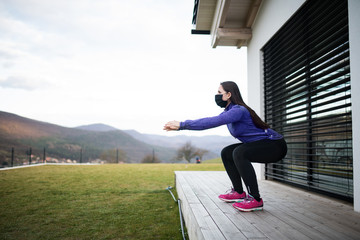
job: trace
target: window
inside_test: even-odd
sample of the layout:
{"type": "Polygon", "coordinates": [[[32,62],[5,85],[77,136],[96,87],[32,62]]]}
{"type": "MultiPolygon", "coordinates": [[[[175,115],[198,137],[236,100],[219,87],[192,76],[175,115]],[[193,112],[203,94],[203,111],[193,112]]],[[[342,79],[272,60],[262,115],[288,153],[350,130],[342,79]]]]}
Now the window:
{"type": "Polygon", "coordinates": [[[346,0],[326,0],[322,1],[308,0],[263,48],[265,119],[273,129],[283,134],[288,144],[288,154],[282,161],[266,165],[266,177],[304,187],[350,200],[353,198],[352,129],[351,108],[349,46],[348,33],[348,8],[346,0]]]}

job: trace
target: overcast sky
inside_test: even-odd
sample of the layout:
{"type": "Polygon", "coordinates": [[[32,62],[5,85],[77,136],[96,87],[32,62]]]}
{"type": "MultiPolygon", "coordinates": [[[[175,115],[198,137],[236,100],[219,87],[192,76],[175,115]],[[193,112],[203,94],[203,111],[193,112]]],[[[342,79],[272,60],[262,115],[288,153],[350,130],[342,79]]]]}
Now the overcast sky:
{"type": "Polygon", "coordinates": [[[213,101],[220,82],[228,80],[237,82],[246,100],[246,49],[237,49],[233,47],[218,47],[214,50],[210,45],[211,40],[209,35],[191,35],[192,23],[193,0],[170,1],[166,0],[141,0],[137,1],[107,0],[0,0],[0,110],[17,114],[26,117],[67,127],[72,127],[96,123],[103,123],[121,129],[134,129],[142,133],[172,135],[183,134],[206,135],[214,134],[228,135],[226,127],[199,132],[184,131],[167,133],[162,130],[164,123],[171,120],[184,120],[218,115],[222,110],[213,101]]]}

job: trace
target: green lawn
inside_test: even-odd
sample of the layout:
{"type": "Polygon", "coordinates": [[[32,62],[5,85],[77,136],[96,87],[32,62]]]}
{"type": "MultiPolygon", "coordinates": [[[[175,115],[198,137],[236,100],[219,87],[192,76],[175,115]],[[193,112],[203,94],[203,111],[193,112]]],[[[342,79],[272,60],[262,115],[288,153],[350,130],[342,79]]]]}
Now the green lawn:
{"type": "Polygon", "coordinates": [[[221,163],[222,165],[222,161],[221,158],[215,158],[217,159],[206,160],[201,163],[208,164],[209,164],[212,163],[210,164],[217,163],[221,163]]]}
{"type": "MultiPolygon", "coordinates": [[[[0,218],[0,239],[182,239],[177,205],[166,188],[170,185],[174,187],[174,171],[191,170],[224,170],[222,164],[128,164],[110,165],[82,166],[40,166],[28,168],[0,171],[0,201],[1,205],[0,218]]],[[[174,195],[177,190],[173,190],[174,195]]]]}

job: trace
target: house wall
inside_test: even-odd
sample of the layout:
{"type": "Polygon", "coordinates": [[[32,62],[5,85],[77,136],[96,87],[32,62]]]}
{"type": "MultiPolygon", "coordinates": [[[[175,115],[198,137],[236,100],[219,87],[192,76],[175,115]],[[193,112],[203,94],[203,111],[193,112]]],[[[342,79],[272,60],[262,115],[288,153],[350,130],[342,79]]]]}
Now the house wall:
{"type": "MultiPolygon", "coordinates": [[[[306,0],[264,0],[259,10],[257,17],[253,26],[253,36],[247,47],[247,54],[248,58],[247,61],[248,83],[247,81],[248,89],[248,97],[247,102],[252,109],[264,120],[263,88],[262,54],[261,49],[282,26],[296,11],[306,0]]],[[[254,166],[258,179],[264,179],[265,172],[265,168],[264,164],[256,164],[255,162],[254,166]]]]}
{"type": "MultiPolygon", "coordinates": [[[[262,58],[261,49],[281,27],[297,10],[306,0],[264,0],[262,4],[253,27],[253,36],[247,47],[248,79],[248,96],[247,103],[264,119],[263,79],[262,58]]],[[[360,38],[360,1],[356,0],[348,0],[349,16],[349,29],[350,51],[350,57],[352,105],[353,148],[354,190],[354,210],[360,213],[360,147],[360,117],[360,67],[360,42],[358,41],[360,38]]],[[[265,172],[263,164],[254,164],[255,171],[259,179],[264,179],[265,172]]]]}
{"type": "Polygon", "coordinates": [[[360,35],[360,1],[356,0],[348,0],[349,22],[349,31],[350,53],[350,61],[351,83],[352,118],[353,138],[353,161],[354,201],[354,210],[360,213],[360,147],[360,90],[360,41],[359,43],[360,35]]]}

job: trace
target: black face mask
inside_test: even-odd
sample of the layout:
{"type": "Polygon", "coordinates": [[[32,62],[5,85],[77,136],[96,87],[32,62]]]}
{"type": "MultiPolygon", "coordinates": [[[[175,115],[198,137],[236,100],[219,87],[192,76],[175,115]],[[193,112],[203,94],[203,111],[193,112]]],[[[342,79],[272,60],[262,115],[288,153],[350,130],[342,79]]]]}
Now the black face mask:
{"type": "Polygon", "coordinates": [[[218,106],[222,108],[225,108],[227,104],[227,101],[223,101],[222,99],[223,95],[221,94],[216,94],[215,97],[215,101],[218,106]]]}

